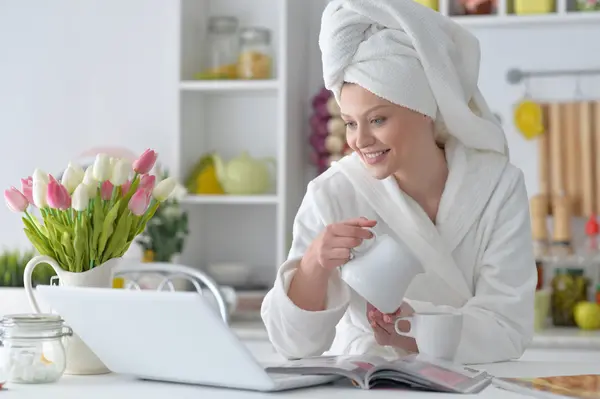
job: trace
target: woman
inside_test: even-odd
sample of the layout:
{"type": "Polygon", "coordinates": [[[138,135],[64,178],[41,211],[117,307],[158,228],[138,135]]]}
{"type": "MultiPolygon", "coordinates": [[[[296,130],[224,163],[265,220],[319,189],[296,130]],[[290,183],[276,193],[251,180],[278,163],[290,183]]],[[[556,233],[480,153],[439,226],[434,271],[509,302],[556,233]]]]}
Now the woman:
{"type": "Polygon", "coordinates": [[[353,152],[310,183],[294,222],[292,247],[287,261],[280,267],[274,286],[265,298],[261,311],[270,339],[278,352],[291,359],[325,354],[374,354],[390,357],[420,350],[413,339],[397,335],[392,324],[396,316],[429,311],[455,311],[463,313],[463,329],[455,361],[476,364],[519,358],[532,337],[533,301],[537,278],[530,234],[528,199],[521,171],[509,162],[505,136],[478,89],[479,45],[472,35],[447,18],[411,0],[333,0],[324,11],[320,36],[325,86],[335,94],[347,126],[347,141],[353,152]],[[342,282],[338,268],[349,260],[352,249],[372,235],[365,227],[405,240],[428,272],[413,279],[406,293],[404,303],[394,315],[382,314],[342,282]]]}

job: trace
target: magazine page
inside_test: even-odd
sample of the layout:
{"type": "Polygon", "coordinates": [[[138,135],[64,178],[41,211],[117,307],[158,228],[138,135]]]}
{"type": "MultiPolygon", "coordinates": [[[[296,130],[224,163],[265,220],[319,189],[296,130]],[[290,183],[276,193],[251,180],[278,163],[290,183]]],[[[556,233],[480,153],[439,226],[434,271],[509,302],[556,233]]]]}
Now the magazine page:
{"type": "Polygon", "coordinates": [[[367,380],[370,386],[380,383],[380,380],[399,381],[397,382],[409,381],[416,387],[436,391],[460,393],[478,393],[491,383],[492,377],[484,371],[477,370],[441,360],[435,359],[419,354],[412,354],[398,359],[385,365],[380,365],[369,373],[367,380]]]}
{"type": "Polygon", "coordinates": [[[365,383],[368,372],[374,368],[388,363],[386,359],[376,356],[363,355],[365,356],[321,356],[287,361],[282,363],[269,365],[264,369],[268,372],[283,374],[331,374],[340,375],[351,379],[354,383],[362,388],[367,388],[365,383]]]}
{"type": "Polygon", "coordinates": [[[532,378],[498,378],[494,379],[494,385],[500,388],[521,393],[540,398],[547,398],[554,399],[558,398],[595,399],[600,399],[600,375],[575,375],[573,376],[556,376],[532,378]]]}

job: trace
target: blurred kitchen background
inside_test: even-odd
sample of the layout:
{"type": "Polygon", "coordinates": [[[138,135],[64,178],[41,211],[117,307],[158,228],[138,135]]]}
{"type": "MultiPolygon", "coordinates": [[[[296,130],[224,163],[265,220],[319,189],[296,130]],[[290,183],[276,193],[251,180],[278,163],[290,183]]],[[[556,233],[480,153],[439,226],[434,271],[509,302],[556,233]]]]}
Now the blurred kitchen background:
{"type": "MultiPolygon", "coordinates": [[[[293,219],[308,181],[345,153],[344,132],[335,103],[323,88],[317,39],[325,0],[127,0],[123,1],[77,0],[3,0],[0,6],[0,184],[4,187],[15,185],[37,167],[56,175],[73,159],[88,163],[98,149],[139,153],[149,147],[158,151],[164,169],[178,177],[187,190],[175,214],[181,216],[168,232],[152,232],[156,246],[168,235],[183,238],[165,258],[206,271],[221,284],[235,288],[238,295],[238,311],[254,314],[289,249],[293,219]]],[[[538,295],[538,328],[554,325],[575,326],[574,303],[584,298],[594,303],[598,280],[596,216],[600,209],[600,0],[418,0],[461,23],[480,39],[482,53],[480,87],[507,133],[512,162],[523,170],[531,202],[533,230],[542,281],[538,295]]],[[[0,241],[6,251],[30,249],[17,216],[0,206],[0,241]]],[[[127,257],[151,260],[161,249],[147,243],[134,246],[127,257]]]]}

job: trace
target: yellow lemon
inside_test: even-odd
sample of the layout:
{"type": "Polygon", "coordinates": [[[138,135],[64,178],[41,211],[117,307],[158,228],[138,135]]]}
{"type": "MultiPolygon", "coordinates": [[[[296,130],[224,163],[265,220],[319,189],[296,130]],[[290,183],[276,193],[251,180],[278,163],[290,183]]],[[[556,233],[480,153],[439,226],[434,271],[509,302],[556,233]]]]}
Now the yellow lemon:
{"type": "Polygon", "coordinates": [[[196,180],[197,194],[225,194],[224,190],[219,182],[217,177],[215,168],[212,163],[208,165],[201,171],[196,180]]]}
{"type": "Polygon", "coordinates": [[[595,330],[600,328],[600,305],[596,304],[597,303],[583,301],[578,303],[575,305],[574,312],[574,318],[576,323],[581,329],[588,330],[595,330]]]}
{"type": "Polygon", "coordinates": [[[539,104],[529,100],[525,100],[518,104],[514,112],[514,122],[518,130],[528,139],[534,138],[544,133],[543,118],[543,111],[539,104]]]}

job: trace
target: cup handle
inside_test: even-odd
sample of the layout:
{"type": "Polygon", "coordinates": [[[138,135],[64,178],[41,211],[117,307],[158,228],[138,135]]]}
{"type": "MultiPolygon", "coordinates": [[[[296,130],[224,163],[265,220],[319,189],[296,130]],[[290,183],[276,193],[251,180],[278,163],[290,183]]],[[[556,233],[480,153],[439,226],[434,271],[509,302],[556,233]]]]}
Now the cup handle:
{"type": "Polygon", "coordinates": [[[36,300],[33,294],[32,278],[32,274],[36,266],[42,263],[47,263],[53,268],[57,275],[59,275],[61,270],[57,262],[52,258],[48,256],[42,255],[33,258],[28,262],[24,270],[24,286],[27,297],[31,307],[33,308],[36,313],[42,313],[36,300]]]}
{"type": "Polygon", "coordinates": [[[407,317],[400,317],[395,320],[394,325],[395,330],[398,335],[414,338],[413,325],[413,319],[412,315],[407,317]],[[398,324],[401,321],[403,321],[406,320],[410,321],[410,328],[408,332],[404,332],[399,329],[398,324]]]}

